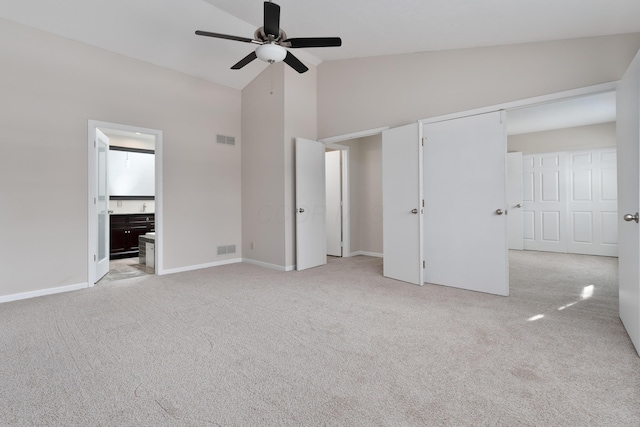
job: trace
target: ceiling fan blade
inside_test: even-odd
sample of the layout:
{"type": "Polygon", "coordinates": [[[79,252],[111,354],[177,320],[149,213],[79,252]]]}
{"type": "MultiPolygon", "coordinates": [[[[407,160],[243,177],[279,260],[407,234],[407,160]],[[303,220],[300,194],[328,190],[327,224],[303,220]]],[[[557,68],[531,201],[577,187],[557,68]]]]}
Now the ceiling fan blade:
{"type": "Polygon", "coordinates": [[[242,68],[257,58],[256,51],[252,52],[244,58],[237,63],[230,68],[236,70],[237,70],[242,68]]]}
{"type": "Polygon", "coordinates": [[[276,39],[278,38],[280,31],[280,6],[276,4],[269,1],[264,1],[264,31],[267,36],[271,35],[276,39]]]}
{"type": "Polygon", "coordinates": [[[196,35],[212,37],[216,38],[225,39],[243,42],[261,44],[261,42],[253,39],[242,37],[224,34],[201,31],[199,30],[195,32],[196,35]]]}
{"type": "Polygon", "coordinates": [[[281,43],[284,46],[292,48],[303,48],[326,47],[338,47],[342,45],[341,38],[337,37],[333,37],[323,38],[318,37],[316,38],[292,38],[285,40],[281,43]]]}
{"type": "Polygon", "coordinates": [[[308,67],[307,67],[298,59],[292,54],[289,52],[287,52],[284,62],[300,73],[304,73],[304,72],[308,71],[308,67]]]}

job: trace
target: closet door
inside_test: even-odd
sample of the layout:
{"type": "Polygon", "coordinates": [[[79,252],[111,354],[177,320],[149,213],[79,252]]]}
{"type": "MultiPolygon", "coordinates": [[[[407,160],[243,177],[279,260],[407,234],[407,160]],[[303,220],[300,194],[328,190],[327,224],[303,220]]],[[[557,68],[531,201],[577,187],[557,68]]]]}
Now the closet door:
{"type": "Polygon", "coordinates": [[[615,147],[610,149],[588,150],[568,153],[567,174],[568,189],[567,210],[568,240],[567,251],[571,253],[608,256],[618,256],[617,175],[617,156],[615,147]]]}
{"type": "Polygon", "coordinates": [[[506,130],[500,112],[495,112],[424,125],[424,177],[425,223],[424,246],[426,265],[424,274],[426,282],[505,296],[509,294],[507,249],[506,188],[506,130]]]}
{"type": "Polygon", "coordinates": [[[422,162],[419,132],[419,124],[414,124],[382,131],[382,173],[383,197],[383,275],[387,277],[419,285],[423,285],[422,249],[421,166],[422,162]]]}
{"type": "Polygon", "coordinates": [[[567,252],[566,199],[566,178],[565,153],[557,152],[523,156],[523,198],[524,250],[530,250],[565,253],[567,252]]]}

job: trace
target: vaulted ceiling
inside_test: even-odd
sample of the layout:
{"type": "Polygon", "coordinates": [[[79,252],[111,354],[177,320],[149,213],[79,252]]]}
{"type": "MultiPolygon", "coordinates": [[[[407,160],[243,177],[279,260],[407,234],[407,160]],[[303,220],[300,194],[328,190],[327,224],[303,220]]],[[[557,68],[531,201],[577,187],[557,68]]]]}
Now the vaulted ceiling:
{"type": "MultiPolygon", "coordinates": [[[[344,42],[341,48],[297,49],[295,53],[304,63],[319,65],[322,61],[402,53],[443,50],[627,33],[640,32],[640,0],[400,0],[276,0],[281,7],[281,26],[290,37],[340,36],[344,42]]],[[[254,49],[256,45],[196,36],[194,30],[203,30],[252,38],[256,28],[262,25],[262,0],[2,0],[1,17],[65,37],[241,90],[268,65],[256,60],[240,71],[229,70],[231,66],[254,49]]]]}
{"type": "MultiPolygon", "coordinates": [[[[275,0],[281,7],[281,27],[289,37],[342,37],[343,45],[337,48],[295,49],[295,55],[305,63],[318,65],[324,61],[415,52],[434,51],[640,32],[640,0],[400,0],[275,0]]],[[[195,29],[252,38],[255,30],[263,24],[263,1],[257,0],[1,0],[0,17],[64,37],[240,90],[269,65],[255,60],[241,70],[230,70],[231,66],[255,49],[255,44],[195,36],[195,29]]],[[[615,96],[605,94],[552,106],[514,112],[510,117],[512,134],[615,120],[615,96]]]]}

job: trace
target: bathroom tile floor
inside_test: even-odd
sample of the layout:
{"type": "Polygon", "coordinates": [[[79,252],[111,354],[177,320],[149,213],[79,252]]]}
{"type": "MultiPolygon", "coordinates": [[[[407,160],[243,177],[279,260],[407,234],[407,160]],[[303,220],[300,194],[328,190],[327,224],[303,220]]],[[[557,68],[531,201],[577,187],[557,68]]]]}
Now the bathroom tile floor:
{"type": "Polygon", "coordinates": [[[139,257],[111,260],[109,266],[109,272],[97,284],[116,281],[130,278],[154,274],[154,269],[143,264],[139,264],[139,257]]]}

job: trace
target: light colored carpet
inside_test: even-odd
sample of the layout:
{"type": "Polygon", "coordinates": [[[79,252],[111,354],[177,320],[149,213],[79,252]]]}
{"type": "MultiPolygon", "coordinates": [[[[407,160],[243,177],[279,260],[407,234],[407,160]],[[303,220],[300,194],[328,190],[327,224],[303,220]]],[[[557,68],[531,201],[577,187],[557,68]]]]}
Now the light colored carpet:
{"type": "Polygon", "coordinates": [[[511,297],[505,298],[432,285],[420,287],[383,278],[381,259],[365,257],[330,260],[330,265],[301,272],[282,273],[244,263],[166,276],[148,276],[107,283],[96,288],[0,305],[0,425],[206,426],[295,425],[393,426],[478,425],[640,426],[640,361],[618,318],[616,258],[521,252],[511,253],[511,297]],[[580,295],[593,284],[593,295],[585,299],[580,295]]]}

